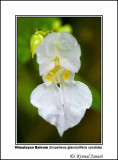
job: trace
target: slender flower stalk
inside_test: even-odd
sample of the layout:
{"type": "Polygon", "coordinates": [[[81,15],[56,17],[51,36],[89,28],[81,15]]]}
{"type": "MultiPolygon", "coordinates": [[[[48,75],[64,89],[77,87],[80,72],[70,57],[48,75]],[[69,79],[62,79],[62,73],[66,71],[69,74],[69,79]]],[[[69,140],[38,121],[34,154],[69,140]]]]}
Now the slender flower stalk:
{"type": "Polygon", "coordinates": [[[79,70],[81,65],[80,58],[81,54],[81,50],[79,45],[76,39],[69,33],[63,32],[65,33],[51,33],[46,36],[42,41],[40,45],[37,48],[36,52],[37,58],[37,62],[38,62],[40,66],[39,68],[39,72],[43,79],[44,83],[36,87],[33,91],[31,95],[30,100],[33,105],[38,108],[38,112],[40,116],[50,123],[56,127],[60,136],[62,136],[64,132],[65,131],[69,128],[73,127],[79,123],[83,117],[86,111],[86,109],[89,109],[92,103],[92,96],[91,92],[87,86],[81,82],[77,81],[74,81],[74,77],[75,75],[79,70]]]}

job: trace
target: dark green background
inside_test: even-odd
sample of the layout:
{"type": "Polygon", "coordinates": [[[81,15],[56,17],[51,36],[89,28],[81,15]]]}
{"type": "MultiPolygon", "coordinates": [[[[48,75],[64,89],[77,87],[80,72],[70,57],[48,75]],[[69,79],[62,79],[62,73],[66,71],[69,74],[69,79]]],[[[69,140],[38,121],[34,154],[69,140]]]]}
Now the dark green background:
{"type": "Polygon", "coordinates": [[[25,17],[17,17],[17,78],[17,123],[17,133],[16,137],[18,143],[100,143],[101,141],[101,80],[101,17],[65,17],[61,18],[57,17],[25,17]],[[44,120],[39,116],[36,108],[30,104],[30,97],[31,93],[36,86],[43,83],[42,79],[39,75],[39,70],[38,65],[36,62],[36,56],[32,60],[30,50],[30,38],[32,34],[36,31],[36,27],[39,30],[52,30],[53,23],[57,20],[62,21],[62,24],[70,24],[73,29],[73,34],[76,38],[81,47],[82,54],[81,59],[81,67],[79,71],[75,76],[75,80],[79,80],[83,82],[88,85],[91,91],[92,91],[93,99],[92,107],[87,111],[84,117],[78,125],[72,128],[65,131],[63,137],[60,137],[55,127],[50,124],[44,120]]]}

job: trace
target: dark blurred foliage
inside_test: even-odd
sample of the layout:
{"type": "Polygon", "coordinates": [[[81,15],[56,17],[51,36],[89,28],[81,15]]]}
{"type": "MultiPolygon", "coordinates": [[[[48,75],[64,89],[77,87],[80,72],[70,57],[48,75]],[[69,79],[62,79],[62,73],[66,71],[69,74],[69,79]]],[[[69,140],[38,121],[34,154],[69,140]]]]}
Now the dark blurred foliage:
{"type": "Polygon", "coordinates": [[[17,111],[17,135],[16,135],[18,143],[100,143],[101,141],[101,80],[101,19],[98,17],[69,17],[55,18],[57,17],[51,18],[52,17],[46,18],[37,18],[31,17],[33,18],[18,17],[17,20],[17,107],[16,105],[17,111]],[[57,20],[62,21],[62,24],[70,24],[73,29],[73,34],[77,39],[81,47],[82,52],[81,61],[81,67],[78,73],[75,77],[75,80],[79,80],[83,82],[88,85],[92,92],[93,98],[93,103],[91,109],[87,110],[85,116],[78,125],[72,128],[67,130],[62,137],[59,136],[56,128],[44,120],[39,116],[36,108],[30,104],[30,97],[31,93],[35,87],[43,82],[41,77],[39,75],[39,67],[36,61],[36,56],[32,60],[30,50],[30,38],[32,34],[37,30],[35,29],[42,30],[52,30],[52,24],[57,20]]]}

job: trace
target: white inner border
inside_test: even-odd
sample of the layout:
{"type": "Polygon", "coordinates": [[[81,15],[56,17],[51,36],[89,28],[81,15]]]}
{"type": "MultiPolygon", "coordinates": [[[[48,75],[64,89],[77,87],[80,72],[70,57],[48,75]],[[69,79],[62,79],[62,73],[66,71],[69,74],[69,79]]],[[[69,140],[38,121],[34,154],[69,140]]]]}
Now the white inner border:
{"type": "Polygon", "coordinates": [[[1,4],[1,151],[2,159],[57,159],[69,159],[72,153],[76,155],[78,154],[87,155],[87,154],[102,155],[104,159],[117,159],[117,97],[117,33],[117,1],[94,1],[96,2],[88,1],[73,1],[75,2],[69,1],[67,2],[65,1],[16,1],[18,2],[11,1],[2,1],[1,4]],[[25,150],[15,149],[15,15],[103,15],[103,127],[104,125],[103,134],[103,149],[101,150],[94,149],[88,150],[80,150],[76,149],[70,150],[62,150],[64,149],[56,150],[48,150],[42,149],[32,150],[25,150]]]}

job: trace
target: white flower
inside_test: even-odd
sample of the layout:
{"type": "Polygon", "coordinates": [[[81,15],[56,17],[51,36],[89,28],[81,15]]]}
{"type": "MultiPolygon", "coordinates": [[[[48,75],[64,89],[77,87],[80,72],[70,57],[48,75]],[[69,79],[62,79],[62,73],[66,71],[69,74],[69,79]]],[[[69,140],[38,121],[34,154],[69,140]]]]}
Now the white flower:
{"type": "Polygon", "coordinates": [[[60,65],[69,70],[73,72],[78,72],[78,71],[80,67],[80,58],[81,54],[80,47],[77,42],[76,40],[71,34],[67,33],[50,33],[52,34],[48,34],[43,40],[41,44],[38,48],[36,52],[37,56],[37,61],[40,65],[40,75],[41,75],[48,72],[52,69],[54,68],[55,64],[55,58],[58,57],[59,59],[60,65]]]}
{"type": "Polygon", "coordinates": [[[37,62],[38,62],[40,66],[39,71],[40,69],[40,75],[42,75],[44,83],[40,85],[35,88],[31,95],[31,102],[34,106],[38,108],[38,112],[40,116],[41,116],[47,121],[53,125],[55,125],[58,131],[61,137],[66,129],[71,128],[79,123],[83,117],[85,113],[86,109],[90,108],[90,107],[92,103],[92,96],[91,92],[87,86],[81,82],[75,81],[74,82],[74,77],[75,73],[79,71],[80,65],[80,60],[81,52],[80,47],[76,40],[71,34],[67,33],[51,33],[45,37],[42,42],[37,49],[36,53],[37,55],[37,62]]]}

